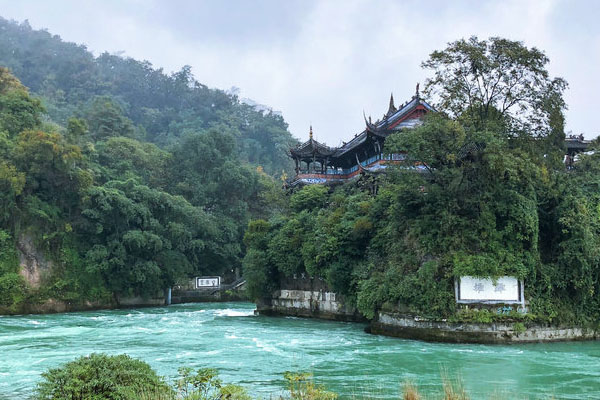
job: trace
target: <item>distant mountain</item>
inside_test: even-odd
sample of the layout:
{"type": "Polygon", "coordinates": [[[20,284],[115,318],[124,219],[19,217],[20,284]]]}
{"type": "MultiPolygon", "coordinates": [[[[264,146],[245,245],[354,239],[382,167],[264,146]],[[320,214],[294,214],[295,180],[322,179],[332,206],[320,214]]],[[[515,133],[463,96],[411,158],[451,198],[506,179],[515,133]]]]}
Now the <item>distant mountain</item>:
{"type": "Polygon", "coordinates": [[[96,57],[83,45],[67,42],[45,30],[33,30],[27,21],[20,23],[0,18],[0,66],[8,67],[33,93],[43,98],[49,117],[62,125],[72,116],[86,116],[92,104],[100,97],[109,98],[134,125],[137,138],[163,146],[178,143],[183,136],[215,127],[232,132],[236,140],[240,160],[259,165],[268,173],[277,174],[290,169],[291,164],[284,152],[297,142],[287,130],[287,124],[279,112],[275,112],[269,107],[248,99],[239,99],[235,93],[209,88],[195,79],[191,73],[191,67],[185,66],[178,72],[167,74],[160,68],[155,68],[147,61],[140,61],[115,54],[103,53],[96,57]]]}

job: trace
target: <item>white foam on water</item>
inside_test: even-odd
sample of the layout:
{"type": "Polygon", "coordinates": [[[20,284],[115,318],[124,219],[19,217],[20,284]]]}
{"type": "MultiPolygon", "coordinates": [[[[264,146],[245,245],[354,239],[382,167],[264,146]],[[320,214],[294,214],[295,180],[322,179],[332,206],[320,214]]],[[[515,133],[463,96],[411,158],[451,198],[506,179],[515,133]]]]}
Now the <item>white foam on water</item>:
{"type": "Polygon", "coordinates": [[[100,321],[109,320],[112,318],[110,317],[105,315],[102,315],[98,316],[93,316],[88,318],[95,321],[100,321]]]}
{"type": "Polygon", "coordinates": [[[217,310],[214,314],[218,316],[235,317],[243,317],[252,316],[254,315],[254,311],[248,311],[246,310],[242,311],[230,309],[227,309],[223,310],[217,310]]]}
{"type": "Polygon", "coordinates": [[[257,338],[252,338],[252,340],[258,348],[264,351],[277,355],[284,355],[284,353],[275,347],[271,345],[267,344],[263,342],[257,338]]]}
{"type": "Polygon", "coordinates": [[[176,359],[177,359],[190,356],[191,354],[192,356],[192,352],[188,351],[186,351],[176,354],[176,359]]]}

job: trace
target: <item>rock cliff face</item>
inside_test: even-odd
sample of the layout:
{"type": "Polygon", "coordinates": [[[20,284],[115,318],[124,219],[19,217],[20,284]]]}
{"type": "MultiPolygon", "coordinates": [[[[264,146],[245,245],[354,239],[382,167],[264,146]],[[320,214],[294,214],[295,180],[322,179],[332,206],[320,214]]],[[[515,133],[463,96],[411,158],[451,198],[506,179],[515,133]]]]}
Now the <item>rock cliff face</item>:
{"type": "Polygon", "coordinates": [[[31,287],[35,289],[40,287],[45,277],[49,275],[53,267],[52,262],[46,259],[42,251],[41,251],[36,247],[31,235],[27,234],[21,234],[17,242],[17,246],[20,262],[20,273],[31,287]]]}
{"type": "MultiPolygon", "coordinates": [[[[140,297],[129,297],[115,298],[110,301],[86,301],[74,303],[53,298],[47,298],[43,301],[31,303],[29,302],[24,302],[14,309],[0,309],[0,314],[5,313],[11,314],[30,313],[51,313],[125,307],[135,307],[165,305],[165,298],[157,294],[156,298],[145,299],[140,297]]],[[[19,273],[22,275],[30,289],[35,292],[43,286],[52,273],[54,267],[54,263],[46,257],[43,251],[37,247],[31,234],[24,233],[19,236],[16,245],[18,253],[20,266],[19,273]]]]}

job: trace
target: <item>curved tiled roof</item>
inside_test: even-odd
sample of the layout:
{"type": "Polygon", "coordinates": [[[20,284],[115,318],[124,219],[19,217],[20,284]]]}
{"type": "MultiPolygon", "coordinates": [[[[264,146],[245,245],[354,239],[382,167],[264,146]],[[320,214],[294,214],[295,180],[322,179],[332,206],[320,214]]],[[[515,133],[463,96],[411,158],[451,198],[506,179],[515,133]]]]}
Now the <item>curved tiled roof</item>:
{"type": "Polygon", "coordinates": [[[314,154],[318,155],[327,156],[334,154],[336,149],[330,147],[311,138],[309,140],[298,146],[296,148],[290,149],[290,153],[294,156],[303,157],[311,156],[314,154]]]}
{"type": "Polygon", "coordinates": [[[391,96],[388,110],[381,120],[372,123],[365,118],[366,129],[357,135],[348,142],[339,147],[330,147],[322,143],[318,142],[312,138],[312,126],[310,133],[310,139],[297,147],[289,150],[292,157],[304,158],[311,157],[314,155],[333,158],[340,157],[362,144],[371,136],[386,137],[392,132],[404,128],[411,128],[421,123],[418,117],[409,118],[414,111],[420,109],[426,112],[431,111],[435,111],[434,108],[421,98],[417,92],[410,101],[397,108],[394,104],[393,95],[391,96]]]}

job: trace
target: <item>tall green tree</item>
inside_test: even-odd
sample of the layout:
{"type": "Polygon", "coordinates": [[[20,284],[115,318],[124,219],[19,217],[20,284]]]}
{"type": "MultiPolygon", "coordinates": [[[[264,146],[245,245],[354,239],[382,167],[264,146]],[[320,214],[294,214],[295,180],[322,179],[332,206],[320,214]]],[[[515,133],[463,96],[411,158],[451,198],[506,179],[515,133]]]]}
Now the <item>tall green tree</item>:
{"type": "Polygon", "coordinates": [[[565,105],[561,95],[568,84],[561,78],[551,78],[546,68],[549,59],[543,52],[535,48],[528,48],[522,42],[496,37],[480,41],[475,35],[468,39],[463,39],[449,43],[446,49],[432,52],[428,59],[422,63],[423,67],[433,71],[434,76],[426,81],[425,93],[437,99],[436,107],[455,118],[467,113],[477,127],[482,128],[487,124],[501,120],[506,124],[507,135],[521,134],[537,137],[548,136],[551,132],[552,114],[556,109],[561,110],[565,105]]]}

